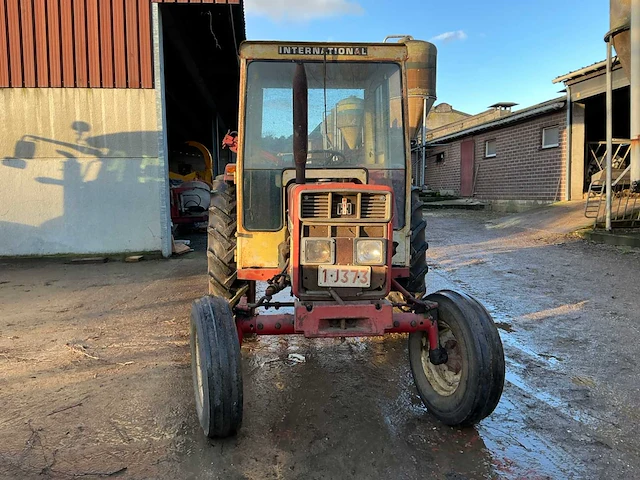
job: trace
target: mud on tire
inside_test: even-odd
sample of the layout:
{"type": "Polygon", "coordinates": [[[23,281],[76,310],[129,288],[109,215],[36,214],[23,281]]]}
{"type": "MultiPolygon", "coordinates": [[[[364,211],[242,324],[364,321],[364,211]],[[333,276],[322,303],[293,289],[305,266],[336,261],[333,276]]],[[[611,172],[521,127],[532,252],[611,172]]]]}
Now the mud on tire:
{"type": "Polygon", "coordinates": [[[236,190],[235,185],[225,182],[221,174],[214,181],[212,187],[211,202],[209,210],[208,239],[208,246],[207,250],[208,266],[209,294],[227,299],[234,306],[247,288],[249,282],[237,280],[237,269],[234,257],[236,250],[237,213],[236,190]]]}
{"type": "Polygon", "coordinates": [[[191,357],[196,409],[201,426],[207,438],[226,437],[237,432],[241,425],[243,414],[243,390],[240,347],[234,318],[226,299],[207,296],[193,302],[191,313],[191,357]]]}

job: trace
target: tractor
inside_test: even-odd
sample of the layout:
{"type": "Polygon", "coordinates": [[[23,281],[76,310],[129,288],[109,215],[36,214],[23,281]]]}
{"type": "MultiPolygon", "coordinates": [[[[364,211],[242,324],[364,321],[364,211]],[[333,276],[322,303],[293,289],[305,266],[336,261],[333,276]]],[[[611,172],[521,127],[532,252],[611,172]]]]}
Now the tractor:
{"type": "Polygon", "coordinates": [[[425,277],[427,272],[425,230],[421,201],[411,182],[411,144],[435,99],[436,46],[405,36],[394,42],[370,43],[243,42],[240,47],[240,92],[238,132],[224,138],[238,159],[213,181],[208,228],[208,295],[193,302],[191,313],[191,356],[197,415],[206,437],[232,436],[241,427],[243,412],[241,344],[248,336],[301,334],[309,338],[337,338],[408,334],[409,363],[417,390],[428,411],[446,425],[471,426],[489,415],[499,402],[506,374],[502,344],[491,316],[479,302],[467,295],[444,289],[426,296],[425,277]],[[274,299],[276,293],[291,289],[291,302],[274,299]]]}

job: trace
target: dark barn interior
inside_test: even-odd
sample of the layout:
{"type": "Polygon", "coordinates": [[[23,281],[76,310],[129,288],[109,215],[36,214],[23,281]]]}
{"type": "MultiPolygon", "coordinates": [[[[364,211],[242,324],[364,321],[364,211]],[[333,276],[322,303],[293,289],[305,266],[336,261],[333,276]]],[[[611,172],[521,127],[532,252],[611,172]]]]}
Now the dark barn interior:
{"type": "Polygon", "coordinates": [[[184,143],[188,141],[195,141],[203,144],[212,153],[214,175],[221,173],[231,159],[229,150],[219,148],[226,131],[237,129],[239,76],[238,46],[245,38],[245,27],[242,5],[196,4],[162,4],[160,8],[161,19],[167,130],[170,170],[179,173],[188,173],[190,166],[195,170],[202,169],[202,156],[198,150],[184,143]]]}

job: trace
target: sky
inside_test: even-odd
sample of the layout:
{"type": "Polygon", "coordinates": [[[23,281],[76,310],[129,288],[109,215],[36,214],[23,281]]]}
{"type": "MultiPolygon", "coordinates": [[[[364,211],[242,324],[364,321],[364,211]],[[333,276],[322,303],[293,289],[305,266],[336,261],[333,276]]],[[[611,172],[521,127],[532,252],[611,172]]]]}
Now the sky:
{"type": "Polygon", "coordinates": [[[562,84],[551,84],[554,78],[604,59],[606,54],[603,38],[609,27],[609,0],[406,0],[402,1],[380,0],[245,0],[247,38],[251,40],[328,41],[380,42],[388,35],[405,34],[434,43],[438,48],[437,87],[438,103],[447,102],[455,109],[471,114],[480,113],[496,102],[514,102],[519,104],[515,110],[561,96],[562,84]]]}

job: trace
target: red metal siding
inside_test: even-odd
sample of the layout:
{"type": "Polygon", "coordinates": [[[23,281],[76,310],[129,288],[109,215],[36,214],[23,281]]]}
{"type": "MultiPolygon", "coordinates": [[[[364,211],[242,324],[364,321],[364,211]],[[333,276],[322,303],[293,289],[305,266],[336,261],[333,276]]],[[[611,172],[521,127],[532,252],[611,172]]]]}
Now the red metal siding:
{"type": "Polygon", "coordinates": [[[47,87],[49,84],[48,57],[47,46],[47,29],[46,4],[46,0],[34,0],[35,37],[36,47],[36,63],[37,69],[36,73],[37,87],[47,87]]]}
{"type": "MultiPolygon", "coordinates": [[[[0,53],[0,88],[10,86],[9,72],[9,68],[8,55],[3,53],[0,53]]],[[[0,31],[0,52],[6,52],[8,53],[8,42],[7,33],[5,29],[4,31],[0,31]]],[[[0,0],[0,19],[6,19],[6,7],[4,1],[0,0]]]]}
{"type": "MultiPolygon", "coordinates": [[[[49,59],[50,87],[62,87],[62,82],[61,44],[59,5],[59,0],[47,0],[48,37],[48,55],[49,59]]],[[[3,53],[0,50],[0,55],[3,53]]]]}
{"type": "Polygon", "coordinates": [[[111,0],[99,0],[99,15],[100,43],[100,57],[102,88],[114,88],[114,65],[113,46],[112,27],[111,4],[111,0]]]}
{"type": "Polygon", "coordinates": [[[138,0],[125,0],[126,20],[126,42],[127,58],[128,80],[128,86],[131,88],[140,88],[140,64],[139,43],[138,33],[139,35],[138,6],[138,0]]]}
{"type": "Polygon", "coordinates": [[[0,87],[52,87],[153,88],[153,64],[151,16],[150,3],[232,4],[239,5],[241,0],[0,0],[0,56],[0,87]]]}
{"type": "Polygon", "coordinates": [[[35,57],[35,47],[33,23],[33,6],[31,1],[20,1],[21,30],[22,36],[22,49],[23,69],[24,83],[25,87],[36,87],[35,57]]]}
{"type": "MultiPolygon", "coordinates": [[[[75,74],[73,34],[73,27],[72,20],[73,16],[72,7],[72,0],[60,0],[61,35],[62,49],[62,85],[65,87],[75,87],[75,74]]],[[[12,85],[17,87],[18,85],[12,85]]]]}
{"type": "Polygon", "coordinates": [[[86,5],[87,9],[86,13],[87,23],[87,36],[89,75],[89,86],[93,88],[101,87],[101,69],[100,42],[99,19],[99,7],[96,0],[89,0],[86,5]]]}
{"type": "MultiPolygon", "coordinates": [[[[141,76],[141,88],[153,88],[153,58],[151,36],[151,22],[140,21],[139,28],[139,40],[141,76]]],[[[141,2],[139,5],[139,19],[151,18],[150,5],[148,2],[141,2]]]]}
{"type": "Polygon", "coordinates": [[[73,5],[74,44],[75,48],[75,59],[76,87],[84,88],[88,86],[87,42],[86,31],[87,23],[85,5],[85,0],[74,0],[73,5]]]}
{"type": "Polygon", "coordinates": [[[12,86],[23,86],[22,65],[22,51],[20,35],[20,23],[19,0],[6,0],[6,10],[8,29],[8,40],[9,44],[8,53],[8,58],[10,74],[10,82],[12,86]]]}
{"type": "Polygon", "coordinates": [[[113,34],[114,52],[115,88],[123,88],[127,87],[126,55],[125,38],[124,0],[112,0],[112,16],[113,34]]]}

